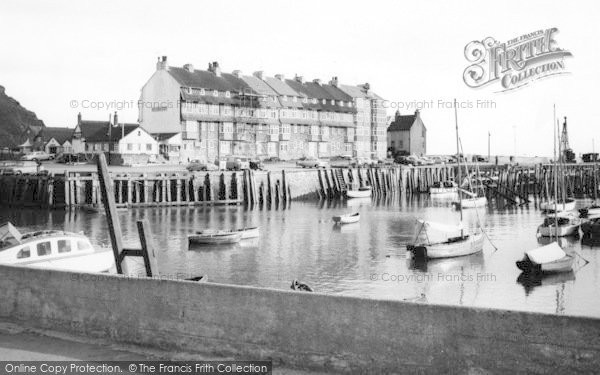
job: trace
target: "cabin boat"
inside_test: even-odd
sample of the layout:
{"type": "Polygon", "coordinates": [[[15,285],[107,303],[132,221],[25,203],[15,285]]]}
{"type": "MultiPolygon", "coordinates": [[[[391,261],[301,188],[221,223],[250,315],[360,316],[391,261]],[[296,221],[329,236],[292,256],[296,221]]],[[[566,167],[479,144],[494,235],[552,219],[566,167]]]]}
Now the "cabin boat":
{"type": "Polygon", "coordinates": [[[372,191],[371,187],[367,186],[365,187],[361,187],[357,189],[359,190],[347,190],[346,194],[348,199],[349,198],[362,198],[371,197],[372,193],[372,191]]]}
{"type": "Polygon", "coordinates": [[[114,266],[114,254],[111,250],[96,251],[87,237],[82,234],[55,230],[43,230],[22,234],[10,222],[0,226],[0,264],[7,264],[31,267],[95,273],[110,271],[114,266]]]}
{"type": "Polygon", "coordinates": [[[523,259],[516,262],[516,266],[525,273],[538,274],[542,274],[568,272],[572,271],[573,267],[574,257],[564,252],[557,242],[552,242],[552,243],[532,250],[526,251],[523,259]]]}
{"type": "Polygon", "coordinates": [[[541,236],[546,237],[556,237],[554,236],[562,237],[574,235],[578,234],[581,223],[580,219],[568,214],[563,213],[554,217],[546,217],[543,223],[539,226],[537,231],[541,236]]]}
{"type": "Polygon", "coordinates": [[[359,221],[360,219],[360,215],[358,212],[356,213],[344,215],[336,216],[331,217],[336,224],[344,224],[355,223],[359,221]]]}
{"type": "Polygon", "coordinates": [[[483,233],[480,231],[468,233],[460,226],[451,226],[422,220],[418,220],[414,243],[407,245],[407,250],[416,258],[436,259],[439,258],[449,258],[469,255],[481,252],[483,248],[483,233]],[[419,240],[420,237],[424,239],[419,240]]]}
{"type": "Polygon", "coordinates": [[[548,212],[554,212],[556,203],[556,212],[564,212],[571,211],[575,210],[576,204],[575,199],[571,198],[566,198],[565,201],[561,200],[555,203],[554,201],[544,202],[540,203],[540,210],[548,212]]]}
{"type": "Polygon", "coordinates": [[[457,184],[453,181],[444,181],[442,182],[436,182],[429,188],[429,192],[431,196],[449,195],[458,193],[458,188],[457,184]]]}
{"type": "Polygon", "coordinates": [[[255,238],[259,237],[259,227],[245,227],[240,229],[230,230],[216,230],[210,229],[201,231],[197,231],[196,234],[215,234],[219,233],[226,234],[232,234],[241,233],[241,240],[255,238]]]}
{"type": "Polygon", "coordinates": [[[199,233],[188,235],[188,239],[189,243],[198,244],[209,245],[230,244],[239,243],[242,236],[241,232],[234,233],[230,232],[216,231],[218,232],[206,233],[199,233]]]}

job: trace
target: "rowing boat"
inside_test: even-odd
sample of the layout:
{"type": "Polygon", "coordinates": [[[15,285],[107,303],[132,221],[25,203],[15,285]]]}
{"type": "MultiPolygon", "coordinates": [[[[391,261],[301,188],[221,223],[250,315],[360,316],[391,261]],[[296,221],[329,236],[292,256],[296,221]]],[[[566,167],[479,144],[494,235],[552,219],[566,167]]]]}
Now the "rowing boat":
{"type": "Polygon", "coordinates": [[[357,213],[350,214],[337,216],[333,216],[332,218],[335,223],[340,224],[357,223],[360,219],[360,215],[357,211],[357,213]]]}

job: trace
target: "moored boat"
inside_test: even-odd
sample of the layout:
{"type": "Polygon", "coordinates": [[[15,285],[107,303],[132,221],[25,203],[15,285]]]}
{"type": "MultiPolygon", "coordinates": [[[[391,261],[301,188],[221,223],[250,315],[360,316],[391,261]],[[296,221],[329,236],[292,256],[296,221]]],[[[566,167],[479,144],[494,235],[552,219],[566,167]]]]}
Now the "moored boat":
{"type": "Polygon", "coordinates": [[[567,215],[563,213],[562,215],[554,217],[546,217],[543,222],[538,228],[538,232],[541,236],[546,237],[552,237],[556,236],[561,237],[575,235],[579,233],[579,228],[581,224],[581,220],[571,215],[567,215]]]}
{"type": "Polygon", "coordinates": [[[557,211],[558,212],[564,212],[571,211],[575,210],[576,204],[575,199],[571,198],[567,198],[564,200],[560,200],[557,202],[552,201],[540,203],[540,208],[542,211],[551,212],[557,211]]]}
{"type": "Polygon", "coordinates": [[[361,187],[357,189],[359,190],[347,190],[346,194],[348,199],[349,198],[363,198],[370,197],[372,193],[372,191],[371,187],[367,186],[365,187],[361,187]]]}
{"type": "Polygon", "coordinates": [[[40,268],[66,270],[80,272],[108,272],[114,267],[114,256],[111,250],[96,251],[88,238],[82,234],[55,230],[43,230],[22,234],[10,222],[0,226],[0,264],[8,264],[40,268]]]}
{"type": "Polygon", "coordinates": [[[259,237],[259,227],[246,227],[233,230],[216,230],[210,229],[201,231],[197,231],[196,234],[207,234],[205,235],[214,234],[232,234],[241,233],[241,238],[242,240],[246,239],[255,238],[259,237]]]}
{"type": "Polygon", "coordinates": [[[565,253],[562,249],[555,241],[549,244],[532,250],[526,251],[523,259],[516,262],[516,266],[525,273],[541,274],[548,273],[553,273],[568,272],[572,271],[574,257],[565,253]]]}
{"type": "Polygon", "coordinates": [[[441,182],[437,182],[432,185],[429,189],[429,193],[433,196],[448,195],[456,194],[458,192],[458,188],[457,184],[453,181],[445,181],[441,182]]]}
{"type": "Polygon", "coordinates": [[[585,218],[593,216],[600,216],[600,206],[595,204],[592,205],[587,207],[582,208],[579,210],[580,216],[580,217],[585,218]]]}
{"type": "Polygon", "coordinates": [[[215,232],[213,233],[199,233],[188,235],[188,240],[190,243],[197,244],[213,245],[224,244],[231,244],[238,243],[242,237],[242,233],[240,232],[232,233],[234,232],[215,232]]]}
{"type": "Polygon", "coordinates": [[[337,216],[333,216],[332,218],[335,223],[340,224],[344,224],[355,223],[359,221],[360,219],[360,215],[357,211],[356,213],[337,216]]]}
{"type": "Polygon", "coordinates": [[[581,228],[584,235],[585,236],[592,238],[600,238],[600,217],[594,217],[581,223],[581,228]]]}
{"type": "Polygon", "coordinates": [[[418,220],[418,226],[416,232],[414,243],[407,245],[407,251],[411,252],[414,257],[430,259],[447,258],[470,255],[482,251],[484,237],[481,231],[467,233],[461,226],[449,226],[442,224],[418,220]],[[419,237],[424,238],[419,242],[419,237]],[[437,232],[437,236],[433,232],[437,232]]]}
{"type": "Polygon", "coordinates": [[[484,195],[483,197],[473,197],[469,198],[461,199],[458,204],[463,208],[474,208],[483,207],[487,205],[487,199],[484,195]]]}

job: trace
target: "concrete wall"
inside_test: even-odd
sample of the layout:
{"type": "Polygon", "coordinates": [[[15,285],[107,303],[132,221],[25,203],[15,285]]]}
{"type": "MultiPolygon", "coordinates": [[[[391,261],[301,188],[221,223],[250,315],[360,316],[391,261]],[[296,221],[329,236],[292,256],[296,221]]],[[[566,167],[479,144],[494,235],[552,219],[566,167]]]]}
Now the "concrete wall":
{"type": "Polygon", "coordinates": [[[356,373],[494,373],[594,373],[600,367],[600,320],[596,319],[494,310],[329,296],[318,294],[182,281],[132,279],[109,275],[95,275],[0,266],[0,318],[26,325],[174,351],[201,352],[249,359],[273,359],[274,363],[356,373]]]}

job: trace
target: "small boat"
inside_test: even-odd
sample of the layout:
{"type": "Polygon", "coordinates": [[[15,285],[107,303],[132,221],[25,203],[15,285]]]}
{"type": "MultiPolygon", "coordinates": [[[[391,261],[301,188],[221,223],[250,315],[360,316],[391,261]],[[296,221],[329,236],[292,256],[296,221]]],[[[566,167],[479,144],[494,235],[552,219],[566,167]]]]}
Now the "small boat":
{"type": "Polygon", "coordinates": [[[313,292],[313,289],[308,285],[297,280],[293,280],[290,287],[293,290],[311,292],[313,292]]]}
{"type": "Polygon", "coordinates": [[[600,217],[594,217],[581,223],[581,228],[583,232],[585,237],[592,238],[600,238],[600,217]]]}
{"type": "Polygon", "coordinates": [[[526,251],[523,259],[519,261],[516,261],[516,266],[522,271],[526,273],[537,274],[542,274],[568,272],[572,271],[574,257],[565,253],[556,241],[549,244],[532,250],[526,251]]]}
{"type": "Polygon", "coordinates": [[[355,223],[359,221],[360,219],[360,215],[357,211],[357,213],[350,214],[338,216],[334,216],[332,217],[333,221],[337,224],[344,224],[355,223]]]}
{"type": "Polygon", "coordinates": [[[592,205],[587,207],[582,208],[579,210],[580,216],[581,218],[585,218],[593,216],[600,216],[600,206],[595,204],[592,205]]]}
{"type": "Polygon", "coordinates": [[[482,231],[468,233],[460,226],[450,226],[442,224],[418,220],[419,225],[416,232],[414,243],[407,245],[407,251],[411,252],[414,257],[419,258],[433,259],[442,258],[449,258],[474,254],[482,251],[484,238],[482,231]],[[424,241],[419,242],[419,236],[425,232],[424,241]],[[437,237],[433,232],[441,233],[441,237],[437,237]]]}
{"type": "Polygon", "coordinates": [[[372,193],[372,191],[371,187],[367,186],[365,187],[361,187],[357,189],[359,190],[349,190],[346,192],[347,198],[361,198],[370,197],[372,193]]]}
{"type": "Polygon", "coordinates": [[[210,229],[201,231],[197,231],[196,234],[204,235],[219,234],[232,234],[241,233],[241,238],[242,240],[246,239],[255,238],[259,237],[259,227],[247,227],[233,230],[216,230],[210,229]]]}
{"type": "Polygon", "coordinates": [[[0,227],[0,264],[7,264],[48,269],[68,270],[68,271],[97,273],[110,271],[114,266],[114,254],[111,250],[96,251],[88,238],[82,234],[55,230],[43,230],[23,234],[9,222],[0,227]]]}
{"type": "Polygon", "coordinates": [[[462,199],[458,202],[457,203],[458,205],[459,203],[462,208],[472,208],[483,207],[487,205],[487,199],[484,195],[483,197],[474,197],[462,199]]]}
{"type": "Polygon", "coordinates": [[[434,196],[454,194],[458,193],[458,188],[457,184],[453,181],[445,181],[441,182],[435,182],[429,189],[430,195],[434,196]]]}
{"type": "Polygon", "coordinates": [[[546,237],[552,237],[556,236],[561,237],[574,235],[579,233],[579,228],[581,224],[581,220],[571,215],[563,213],[559,216],[553,217],[546,217],[543,222],[538,228],[538,232],[541,236],[546,237]],[[555,224],[557,221],[558,225],[555,224]]]}
{"type": "Polygon", "coordinates": [[[234,232],[215,232],[213,233],[199,233],[188,235],[188,239],[189,243],[200,244],[212,245],[227,244],[231,244],[238,243],[242,237],[242,233],[240,232],[232,233],[234,232]]]}
{"type": "MultiPolygon", "coordinates": [[[[556,202],[556,211],[559,212],[573,211],[575,209],[576,203],[575,199],[571,198],[566,198],[563,202],[563,200],[556,202]]],[[[540,210],[548,212],[554,212],[555,208],[555,204],[554,200],[549,202],[544,202],[540,203],[540,210]]]]}

